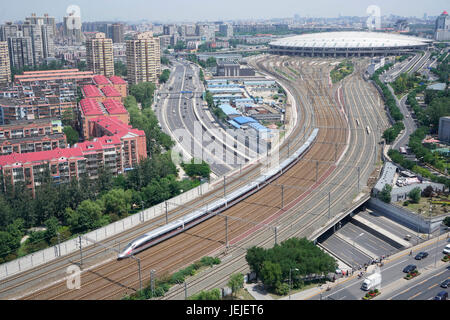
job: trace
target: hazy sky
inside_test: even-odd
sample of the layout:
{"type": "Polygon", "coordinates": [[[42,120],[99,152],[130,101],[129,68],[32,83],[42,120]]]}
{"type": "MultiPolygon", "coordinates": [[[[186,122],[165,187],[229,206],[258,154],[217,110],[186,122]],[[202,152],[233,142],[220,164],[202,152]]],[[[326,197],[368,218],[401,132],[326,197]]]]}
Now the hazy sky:
{"type": "Polygon", "coordinates": [[[66,15],[66,9],[71,5],[78,5],[81,9],[82,21],[92,21],[111,20],[134,21],[145,19],[152,21],[192,21],[205,20],[258,19],[292,17],[296,14],[313,17],[336,17],[340,14],[344,16],[366,16],[366,10],[369,5],[379,5],[382,15],[394,14],[404,16],[413,16],[422,17],[424,13],[432,16],[441,14],[443,10],[450,10],[450,2],[446,0],[356,0],[229,0],[78,0],[17,0],[13,1],[7,0],[0,0],[0,22],[21,20],[33,13],[40,15],[47,13],[55,17],[58,22],[62,22],[62,17],[66,15]]]}

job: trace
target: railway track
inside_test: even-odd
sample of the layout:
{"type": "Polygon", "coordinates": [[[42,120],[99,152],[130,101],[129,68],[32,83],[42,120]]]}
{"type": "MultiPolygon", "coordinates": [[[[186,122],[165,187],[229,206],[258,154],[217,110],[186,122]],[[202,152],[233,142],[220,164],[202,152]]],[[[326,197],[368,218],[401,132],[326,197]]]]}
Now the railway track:
{"type": "MultiPolygon", "coordinates": [[[[326,210],[319,215],[314,215],[315,209],[316,211],[318,204],[300,216],[294,216],[283,218],[278,222],[282,227],[279,234],[281,239],[286,239],[295,236],[308,236],[307,230],[318,220],[326,214],[326,210]],[[315,216],[313,219],[305,224],[303,219],[308,215],[315,216]]],[[[244,254],[239,246],[235,251],[229,253],[233,258],[228,260],[219,267],[215,267],[213,272],[205,272],[200,276],[189,282],[189,288],[194,288],[199,286],[201,282],[206,282],[208,278],[212,277],[209,273],[220,274],[230,274],[234,272],[248,272],[248,267],[244,258],[244,254]],[[233,265],[232,271],[224,272],[225,269],[229,268],[233,265]]],[[[263,240],[250,239],[246,245],[248,247],[255,243],[259,246],[265,247],[269,246],[274,242],[270,240],[269,234],[259,238],[263,240]]],[[[205,286],[199,287],[202,289],[211,289],[215,287],[219,287],[225,285],[229,276],[222,277],[218,277],[214,277],[214,281],[205,286]]],[[[162,299],[168,299],[181,298],[183,295],[184,288],[176,287],[162,299]]],[[[361,161],[362,153],[357,153],[358,150],[356,142],[348,153],[350,157],[357,154],[357,161],[361,161]]],[[[353,106],[357,106],[365,102],[363,97],[351,95],[350,99],[353,100],[353,106]]],[[[370,167],[368,161],[362,171],[366,172],[370,167]]],[[[358,117],[362,116],[356,107],[356,112],[358,117]]],[[[334,200],[333,205],[337,204],[338,200],[334,200]]],[[[353,118],[353,114],[349,114],[349,118],[353,118]]],[[[362,136],[366,140],[364,132],[362,136]]]]}
{"type": "MultiPolygon", "coordinates": [[[[222,222],[218,228],[218,218],[213,218],[200,226],[196,227],[181,235],[168,240],[161,245],[151,248],[139,255],[143,265],[151,259],[151,264],[142,268],[142,274],[148,275],[150,268],[169,272],[178,269],[186,264],[186,254],[190,255],[189,260],[194,261],[202,257],[205,251],[205,245],[201,239],[210,239],[206,242],[221,246],[224,238],[222,222]],[[172,254],[170,250],[177,245],[179,249],[172,254]],[[191,244],[188,238],[196,240],[191,244]],[[187,246],[183,243],[189,242],[187,246]]],[[[135,288],[137,270],[130,272],[130,261],[120,261],[97,268],[95,272],[82,276],[83,293],[66,292],[64,283],[57,288],[53,288],[46,293],[41,291],[29,297],[43,299],[59,298],[70,299],[99,299],[103,297],[120,297],[127,288],[135,288]],[[99,285],[99,274],[103,275],[103,283],[99,285]],[[111,287],[120,287],[120,289],[115,290],[111,287]],[[102,288],[95,292],[95,288],[102,288]],[[105,295],[105,291],[110,292],[105,295]],[[120,286],[116,284],[120,282],[120,286]]],[[[268,211],[273,211],[273,204],[278,196],[274,196],[270,186],[263,189],[268,191],[261,194],[257,194],[230,209],[232,212],[231,216],[235,216],[245,220],[254,219],[260,212],[262,206],[266,205],[266,209],[272,208],[272,210],[265,210],[264,214],[257,218],[271,217],[268,211]],[[240,206],[247,206],[246,210],[241,210],[240,206]],[[267,193],[271,194],[269,198],[267,193]]],[[[248,229],[248,226],[237,226],[242,222],[231,222],[230,227],[230,239],[242,234],[244,229],[248,229]]],[[[294,190],[288,190],[285,195],[287,201],[299,192],[294,190]]],[[[325,153],[328,148],[322,144],[319,148],[321,153],[325,153]]],[[[305,180],[313,180],[312,170],[307,170],[312,176],[305,180]]],[[[210,246],[206,246],[206,252],[212,251],[210,246]]],[[[308,161],[301,167],[311,165],[308,161]]],[[[325,168],[319,168],[320,172],[325,172],[325,168]]],[[[333,152],[328,151],[331,159],[333,152]]],[[[299,181],[291,180],[292,184],[299,181]]]]}
{"type": "MultiPolygon", "coordinates": [[[[216,217],[190,230],[184,234],[168,240],[162,244],[151,248],[139,255],[143,263],[142,273],[144,280],[148,279],[150,269],[157,269],[159,275],[176,270],[200,258],[209,252],[215,252],[224,246],[224,230],[223,218],[216,217]]],[[[119,298],[125,293],[132,293],[136,289],[137,281],[137,270],[132,261],[128,260],[104,265],[86,272],[82,278],[82,291],[76,292],[64,290],[65,284],[37,292],[25,298],[50,299],[86,299],[119,298]]],[[[235,241],[242,242],[239,238],[244,232],[255,228],[254,224],[246,223],[242,221],[259,221],[271,223],[274,219],[283,217],[284,210],[280,210],[279,186],[269,185],[260,193],[256,194],[243,202],[231,208],[227,215],[242,219],[233,221],[229,226],[230,243],[235,244],[235,241]]],[[[334,153],[325,143],[317,143],[301,163],[297,165],[280,178],[277,183],[299,187],[286,189],[285,196],[287,206],[299,205],[298,201],[311,194],[308,190],[320,181],[315,182],[314,166],[313,161],[318,159],[328,161],[316,168],[320,174],[320,180],[324,180],[335,170],[328,163],[333,163],[334,153]],[[304,192],[298,192],[302,187],[304,192]]],[[[336,110],[332,110],[333,117],[326,116],[332,102],[323,100],[328,94],[316,93],[315,111],[322,116],[315,119],[323,123],[323,127],[335,128],[321,130],[321,138],[328,141],[341,141],[340,152],[344,150],[345,134],[343,116],[336,110]],[[335,129],[340,125],[340,130],[335,129]]],[[[314,222],[310,223],[300,230],[307,230],[314,222]]],[[[261,233],[255,233],[246,237],[249,239],[261,233]]],[[[290,226],[295,222],[302,220],[292,220],[290,226]]],[[[311,85],[308,90],[316,90],[311,85]]],[[[340,199],[336,199],[333,203],[338,203],[340,199]]],[[[335,189],[340,187],[336,184],[335,189]]]]}
{"type": "MultiPolygon", "coordinates": [[[[23,285],[27,282],[31,284],[45,277],[45,275],[56,274],[54,278],[46,279],[47,282],[55,281],[63,276],[65,269],[78,259],[78,253],[74,253],[55,260],[54,266],[44,265],[34,269],[9,278],[2,281],[0,295],[4,295],[23,285]],[[14,284],[13,283],[25,278],[29,278],[20,283],[14,284]],[[39,270],[46,270],[45,274],[39,273],[39,270]]],[[[150,221],[131,229],[130,236],[124,238],[121,234],[107,240],[104,244],[113,248],[120,248],[120,243],[116,244],[119,240],[122,244],[127,243],[139,235],[149,231],[150,228],[155,228],[164,224],[166,219],[160,217],[150,221]]],[[[289,145],[285,143],[280,147],[280,158],[286,157],[289,153],[289,149],[298,148],[308,132],[302,132],[297,129],[292,132],[289,145]]],[[[219,189],[208,193],[202,197],[191,202],[187,205],[200,207],[209,202],[221,197],[222,193],[220,187],[219,189]]],[[[90,259],[94,260],[95,258],[104,259],[100,255],[104,252],[104,248],[96,248],[94,244],[91,249],[89,254],[84,253],[83,257],[85,261],[90,259]]],[[[243,170],[245,178],[249,180],[259,175],[259,173],[263,165],[259,163],[248,169],[243,170]]],[[[229,179],[227,185],[227,190],[231,191],[237,189],[245,183],[240,179],[229,179]]],[[[176,220],[180,216],[185,214],[190,210],[180,207],[170,212],[170,221],[176,220]]],[[[304,127],[308,126],[307,119],[302,118],[299,127],[304,127]]],[[[308,110],[302,110],[306,114],[308,110]]]]}

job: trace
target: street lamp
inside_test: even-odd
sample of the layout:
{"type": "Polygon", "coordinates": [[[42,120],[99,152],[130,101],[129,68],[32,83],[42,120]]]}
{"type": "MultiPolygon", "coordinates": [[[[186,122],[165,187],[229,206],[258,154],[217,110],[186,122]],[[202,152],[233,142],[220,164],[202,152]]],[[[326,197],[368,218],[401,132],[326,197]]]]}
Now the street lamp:
{"type": "Polygon", "coordinates": [[[291,298],[291,293],[290,295],[291,287],[291,281],[292,283],[291,279],[291,276],[292,270],[297,271],[299,271],[299,269],[295,268],[294,269],[290,268],[289,277],[289,301],[291,298]]]}

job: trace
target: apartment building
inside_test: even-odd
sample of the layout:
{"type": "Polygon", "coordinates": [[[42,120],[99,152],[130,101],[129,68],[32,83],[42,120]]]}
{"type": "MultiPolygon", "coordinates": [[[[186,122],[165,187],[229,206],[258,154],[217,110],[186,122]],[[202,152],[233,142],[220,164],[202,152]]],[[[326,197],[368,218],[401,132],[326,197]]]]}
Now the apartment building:
{"type": "Polygon", "coordinates": [[[58,148],[66,148],[67,142],[65,135],[62,131],[62,125],[60,120],[52,119],[41,119],[43,120],[25,121],[16,121],[11,124],[0,126],[0,155],[5,155],[13,153],[25,153],[52,150],[58,148]]]}
{"type": "Polygon", "coordinates": [[[78,114],[79,121],[81,128],[82,133],[84,138],[88,139],[94,136],[99,136],[91,134],[89,124],[90,120],[96,118],[100,116],[113,116],[119,119],[124,123],[128,125],[129,121],[129,115],[122,103],[118,101],[113,99],[109,99],[99,100],[91,98],[87,98],[80,101],[79,105],[78,114]]]}
{"type": "Polygon", "coordinates": [[[107,39],[105,33],[98,32],[86,41],[86,56],[88,69],[92,71],[96,74],[103,75],[109,77],[114,75],[114,66],[113,47],[113,43],[112,39],[107,39]]]}
{"type": "Polygon", "coordinates": [[[159,38],[153,36],[153,32],[144,32],[139,34],[138,34],[131,40],[127,40],[126,45],[127,67],[127,76],[129,84],[135,84],[143,82],[150,82],[157,83],[161,74],[161,65],[160,61],[161,57],[160,46],[160,42],[159,38]]]}
{"type": "Polygon", "coordinates": [[[3,84],[11,82],[11,74],[10,61],[9,54],[8,45],[6,41],[0,41],[0,84],[3,84]]]}
{"type": "Polygon", "coordinates": [[[139,162],[147,157],[145,132],[134,129],[115,118],[101,116],[91,120],[92,133],[104,135],[82,143],[76,144],[71,148],[50,150],[23,154],[16,153],[0,156],[0,170],[5,183],[8,178],[13,185],[19,182],[24,182],[35,194],[35,188],[40,185],[43,174],[48,169],[56,184],[69,182],[71,179],[86,176],[92,179],[98,178],[99,170],[104,169],[114,175],[121,174],[133,169],[139,162]]]}

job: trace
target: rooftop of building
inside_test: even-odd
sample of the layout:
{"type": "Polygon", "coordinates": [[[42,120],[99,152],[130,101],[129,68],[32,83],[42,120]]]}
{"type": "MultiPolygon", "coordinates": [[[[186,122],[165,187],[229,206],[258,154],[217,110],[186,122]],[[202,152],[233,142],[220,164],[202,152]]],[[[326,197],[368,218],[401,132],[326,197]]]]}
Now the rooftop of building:
{"type": "Polygon", "coordinates": [[[233,119],[234,121],[240,125],[242,125],[244,124],[257,122],[256,120],[250,117],[240,116],[242,117],[237,117],[233,119]]]}
{"type": "Polygon", "coordinates": [[[80,101],[80,105],[83,113],[86,116],[90,116],[103,115],[103,112],[97,101],[93,99],[89,99],[87,98],[80,101]]]}
{"type": "Polygon", "coordinates": [[[110,82],[106,76],[102,75],[95,75],[93,78],[94,83],[98,85],[110,85],[110,82]]]}
{"type": "Polygon", "coordinates": [[[117,114],[128,114],[128,112],[122,103],[112,99],[106,99],[103,103],[104,106],[108,113],[112,115],[117,114]]]}
{"type": "Polygon", "coordinates": [[[0,156],[0,166],[4,166],[8,165],[15,166],[19,166],[23,164],[36,162],[49,161],[60,161],[62,162],[72,158],[79,158],[83,157],[83,153],[81,148],[71,148],[61,149],[57,148],[52,150],[20,154],[16,153],[13,153],[9,155],[0,156]]]}
{"type": "Polygon", "coordinates": [[[121,95],[114,87],[110,86],[106,86],[101,89],[101,90],[106,97],[121,97],[121,95]]]}
{"type": "Polygon", "coordinates": [[[395,174],[397,171],[398,167],[391,162],[386,162],[383,169],[382,174],[380,178],[377,182],[374,188],[375,189],[379,192],[383,189],[386,184],[392,185],[394,180],[395,174]]]}
{"type": "Polygon", "coordinates": [[[326,32],[300,35],[281,39],[270,43],[271,46],[296,47],[300,48],[304,47],[327,48],[383,48],[392,47],[415,46],[423,46],[432,41],[433,40],[421,38],[382,32],[364,32],[346,31],[344,32],[326,32]]]}
{"type": "Polygon", "coordinates": [[[77,69],[62,69],[60,70],[56,70],[34,71],[28,71],[21,75],[15,75],[13,79],[17,82],[26,82],[47,81],[57,80],[80,79],[93,78],[94,76],[93,71],[80,71],[77,69]]]}
{"type": "Polygon", "coordinates": [[[49,140],[47,141],[56,140],[60,140],[60,139],[65,137],[65,133],[51,133],[53,134],[49,134],[38,136],[32,136],[17,138],[1,138],[0,136],[0,141],[4,146],[6,141],[11,144],[15,144],[25,142],[38,141],[42,141],[49,140]]]}
{"type": "Polygon", "coordinates": [[[102,97],[102,93],[100,91],[96,86],[92,85],[84,85],[82,89],[86,98],[89,98],[102,97]]]}
{"type": "Polygon", "coordinates": [[[100,116],[89,120],[89,122],[94,122],[100,126],[106,131],[107,131],[112,135],[116,135],[121,138],[129,136],[145,136],[145,132],[142,130],[135,129],[130,125],[124,123],[115,117],[100,116]]]}
{"type": "Polygon", "coordinates": [[[126,86],[127,82],[125,80],[118,76],[112,76],[108,79],[114,84],[125,84],[126,86]]]}
{"type": "Polygon", "coordinates": [[[218,106],[227,116],[232,115],[237,115],[241,114],[240,112],[230,105],[228,104],[222,104],[218,106]]]}
{"type": "Polygon", "coordinates": [[[28,125],[34,125],[47,124],[52,125],[50,124],[54,121],[60,121],[59,119],[55,118],[42,118],[44,119],[39,119],[27,120],[29,119],[23,120],[18,120],[12,121],[8,124],[0,125],[0,129],[7,129],[11,127],[17,127],[15,126],[24,127],[28,125]]]}

